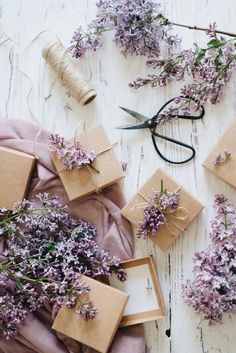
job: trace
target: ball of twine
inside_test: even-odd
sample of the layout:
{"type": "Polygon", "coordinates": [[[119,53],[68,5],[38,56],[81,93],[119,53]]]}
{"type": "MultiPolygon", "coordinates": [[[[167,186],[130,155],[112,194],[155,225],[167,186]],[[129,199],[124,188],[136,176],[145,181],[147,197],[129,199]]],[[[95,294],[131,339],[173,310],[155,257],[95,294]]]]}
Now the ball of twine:
{"type": "Polygon", "coordinates": [[[81,105],[85,105],[92,101],[96,96],[95,89],[91,86],[90,81],[85,79],[82,74],[79,70],[77,65],[72,61],[66,49],[58,42],[53,42],[55,43],[50,43],[45,46],[42,51],[42,56],[54,71],[56,72],[58,80],[60,83],[68,88],[72,96],[74,96],[81,105]]]}

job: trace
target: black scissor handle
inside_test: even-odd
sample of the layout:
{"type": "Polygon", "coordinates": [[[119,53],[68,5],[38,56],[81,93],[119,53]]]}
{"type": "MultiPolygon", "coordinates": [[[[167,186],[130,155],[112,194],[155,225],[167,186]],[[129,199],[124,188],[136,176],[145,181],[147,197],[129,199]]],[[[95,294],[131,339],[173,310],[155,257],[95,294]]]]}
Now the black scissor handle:
{"type": "MultiPolygon", "coordinates": [[[[177,114],[176,116],[172,115],[169,115],[175,117],[182,119],[189,120],[195,120],[202,119],[205,114],[205,110],[203,106],[201,104],[201,110],[200,114],[195,116],[196,115],[189,115],[177,114]]],[[[159,114],[163,111],[165,107],[175,100],[178,97],[174,97],[176,98],[173,98],[168,101],[163,105],[152,119],[153,120],[158,118],[159,114]]],[[[193,98],[187,97],[179,97],[183,99],[188,99],[194,102],[196,102],[193,98]]]]}
{"type": "Polygon", "coordinates": [[[163,160],[172,164],[183,164],[193,159],[195,155],[195,149],[191,146],[187,144],[182,142],[158,133],[153,130],[152,129],[151,133],[153,144],[155,149],[158,154],[163,160]],[[180,161],[174,161],[170,160],[163,155],[159,149],[156,142],[155,137],[155,136],[162,139],[166,140],[177,145],[179,145],[183,147],[192,151],[191,156],[184,160],[180,161]]]}

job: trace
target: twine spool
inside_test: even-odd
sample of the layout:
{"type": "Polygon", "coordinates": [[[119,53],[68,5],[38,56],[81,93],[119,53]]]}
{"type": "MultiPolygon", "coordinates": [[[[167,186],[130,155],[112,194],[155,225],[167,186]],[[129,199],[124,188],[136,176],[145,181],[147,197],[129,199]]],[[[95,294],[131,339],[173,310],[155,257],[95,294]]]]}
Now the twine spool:
{"type": "Polygon", "coordinates": [[[58,79],[60,83],[68,88],[70,92],[81,105],[85,105],[89,103],[96,97],[96,93],[94,89],[90,84],[89,80],[86,80],[78,69],[77,65],[72,61],[66,49],[58,42],[53,42],[55,43],[50,43],[45,46],[42,51],[42,56],[50,66],[56,73],[58,79]]]}

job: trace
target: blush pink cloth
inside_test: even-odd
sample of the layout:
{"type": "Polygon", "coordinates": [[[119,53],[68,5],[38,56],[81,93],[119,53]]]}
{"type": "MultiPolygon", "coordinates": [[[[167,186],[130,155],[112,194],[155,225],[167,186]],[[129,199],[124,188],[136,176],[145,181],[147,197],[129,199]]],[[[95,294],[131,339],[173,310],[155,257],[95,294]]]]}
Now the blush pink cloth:
{"type": "MultiPolygon", "coordinates": [[[[71,213],[74,217],[82,218],[92,222],[97,228],[97,241],[100,246],[123,260],[131,258],[133,253],[133,241],[130,226],[120,215],[120,209],[123,205],[124,201],[118,185],[115,185],[104,190],[102,194],[98,195],[94,194],[79,201],[74,201],[69,203],[63,187],[57,175],[51,160],[48,148],[48,141],[49,133],[38,126],[21,120],[0,120],[0,146],[4,146],[28,153],[36,155],[38,160],[29,190],[28,195],[28,199],[33,199],[37,193],[44,192],[48,192],[51,194],[58,194],[63,202],[68,205],[71,213]]],[[[79,343],[71,339],[60,335],[51,329],[52,321],[52,308],[48,307],[29,315],[29,316],[21,326],[17,337],[8,341],[2,336],[0,336],[0,353],[93,353],[96,351],[79,343]]],[[[146,352],[143,329],[143,325],[137,325],[124,328],[118,330],[111,347],[108,353],[142,353],[146,352]]],[[[4,249],[5,245],[4,241],[0,241],[0,254],[4,249]]]]}

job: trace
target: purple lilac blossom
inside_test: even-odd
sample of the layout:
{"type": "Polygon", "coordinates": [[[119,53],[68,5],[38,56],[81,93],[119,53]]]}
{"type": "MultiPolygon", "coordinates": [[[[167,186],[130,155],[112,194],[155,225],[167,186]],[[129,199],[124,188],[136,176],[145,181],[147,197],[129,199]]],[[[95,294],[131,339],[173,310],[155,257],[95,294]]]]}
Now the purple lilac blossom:
{"type": "Polygon", "coordinates": [[[96,157],[96,153],[93,151],[87,151],[78,140],[73,143],[63,137],[56,134],[50,136],[50,143],[49,147],[51,151],[57,158],[63,162],[64,169],[70,171],[74,168],[80,169],[84,165],[90,165],[94,161],[96,157]]]}
{"type": "Polygon", "coordinates": [[[207,249],[202,251],[196,252],[193,258],[193,266],[195,275],[192,281],[188,280],[183,284],[182,289],[183,297],[187,304],[193,308],[198,313],[202,314],[203,318],[211,324],[217,324],[222,322],[223,313],[231,313],[236,311],[236,214],[234,206],[226,199],[224,195],[216,195],[214,201],[215,217],[211,223],[210,243],[207,249]]]}
{"type": "Polygon", "coordinates": [[[142,221],[140,221],[140,225],[137,231],[137,237],[140,238],[142,237],[145,238],[149,235],[154,235],[158,236],[158,228],[167,222],[168,222],[167,212],[175,210],[178,208],[179,200],[179,192],[168,192],[164,189],[163,191],[157,192],[154,196],[150,197],[147,205],[144,209],[144,215],[142,221]]]}
{"type": "Polygon", "coordinates": [[[1,237],[5,237],[8,246],[3,253],[5,259],[0,265],[0,328],[4,333],[6,338],[16,335],[19,324],[23,322],[29,312],[33,312],[47,304],[59,306],[63,304],[70,308],[76,306],[76,300],[82,296],[80,301],[83,308],[77,308],[78,312],[85,319],[94,318],[97,312],[95,307],[81,300],[90,292],[89,286],[80,278],[81,274],[94,278],[104,275],[108,276],[115,274],[121,281],[125,281],[125,274],[120,265],[120,260],[115,256],[111,256],[105,251],[100,249],[95,241],[96,228],[87,222],[75,219],[68,214],[67,207],[60,204],[58,197],[45,194],[38,194],[36,203],[25,200],[16,204],[13,212],[4,209],[0,209],[0,221],[1,237]]]}
{"type": "Polygon", "coordinates": [[[160,4],[152,0],[98,0],[97,5],[98,11],[95,19],[89,25],[86,32],[80,26],[75,32],[72,38],[71,45],[69,49],[74,57],[78,58],[84,54],[87,50],[91,50],[95,51],[102,46],[102,38],[104,33],[108,31],[114,31],[114,41],[121,49],[121,53],[125,55],[130,54],[149,56],[151,54],[157,56],[160,54],[160,43],[162,42],[171,47],[175,45],[180,41],[178,37],[171,34],[171,26],[167,23],[166,19],[161,12],[160,4]]]}
{"type": "Polygon", "coordinates": [[[212,159],[212,163],[215,165],[218,165],[223,164],[227,162],[231,156],[231,152],[226,150],[222,153],[218,153],[215,155],[213,161],[212,159]]]}
{"type": "Polygon", "coordinates": [[[154,73],[145,78],[138,78],[129,85],[137,89],[145,85],[151,85],[152,87],[161,86],[165,86],[172,81],[183,81],[190,78],[190,83],[183,84],[179,96],[179,105],[171,107],[159,118],[158,123],[164,123],[172,120],[172,118],[177,116],[178,112],[182,114],[190,115],[192,111],[200,111],[202,105],[208,102],[212,104],[217,104],[221,100],[224,89],[236,69],[236,57],[235,38],[226,39],[225,37],[219,36],[215,33],[216,27],[215,23],[207,29],[206,33],[210,38],[205,48],[201,48],[196,43],[193,49],[188,49],[181,52],[171,54],[167,57],[157,57],[153,56],[147,60],[147,66],[155,70],[159,70],[159,73],[154,73]]]}

